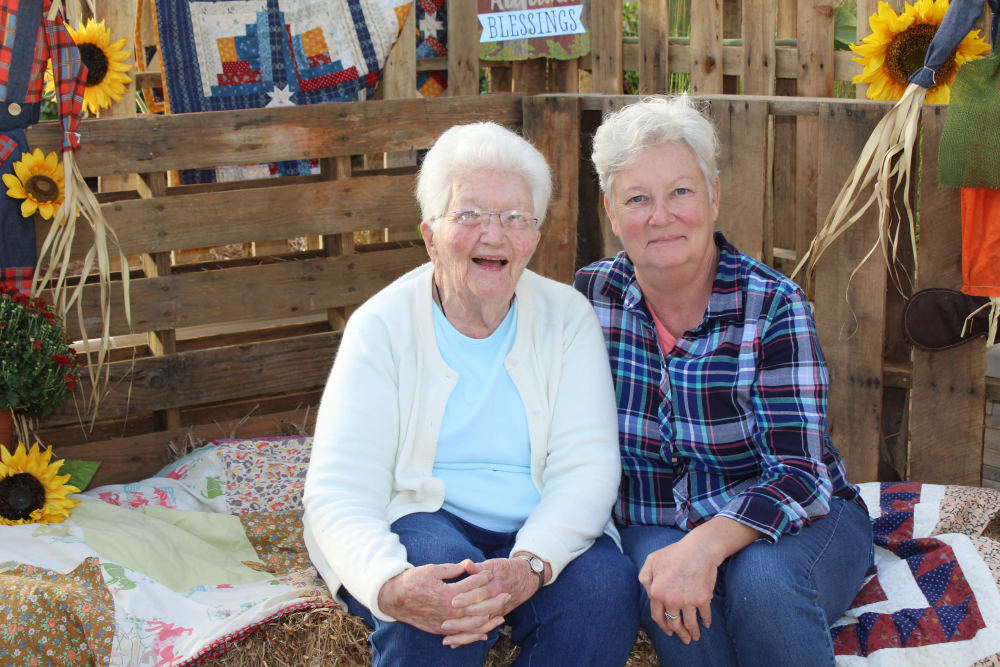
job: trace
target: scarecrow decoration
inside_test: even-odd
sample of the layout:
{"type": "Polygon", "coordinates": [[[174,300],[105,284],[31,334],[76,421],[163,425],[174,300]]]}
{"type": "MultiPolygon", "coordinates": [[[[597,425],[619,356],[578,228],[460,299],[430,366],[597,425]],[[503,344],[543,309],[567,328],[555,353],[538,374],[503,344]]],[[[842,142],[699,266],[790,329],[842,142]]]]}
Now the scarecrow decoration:
{"type": "MultiPolygon", "coordinates": [[[[69,294],[65,285],[70,252],[78,220],[82,218],[92,229],[95,241],[83,259],[81,273],[87,276],[96,270],[100,283],[103,327],[94,361],[88,351],[88,370],[92,381],[87,410],[94,417],[108,377],[100,371],[106,368],[110,346],[109,323],[110,246],[118,247],[116,237],[73,159],[81,140],[77,132],[84,103],[95,109],[120,91],[125,66],[111,44],[91,24],[75,32],[77,39],[84,38],[79,47],[64,23],[62,0],[0,0],[0,99],[0,174],[7,191],[0,190],[0,280],[36,297],[48,288],[58,316],[62,318],[79,299],[86,281],[80,280],[69,294]],[[47,67],[63,133],[61,170],[57,155],[29,149],[24,130],[38,121],[47,67]],[[37,256],[34,217],[36,212],[53,222],[37,256]]],[[[126,318],[130,322],[127,271],[122,272],[126,318]]],[[[81,311],[77,309],[82,337],[88,338],[81,311]]],[[[128,260],[117,250],[124,267],[128,260]]]]}
{"type": "MultiPolygon", "coordinates": [[[[941,144],[940,166],[973,163],[975,168],[951,167],[952,184],[941,178],[941,185],[963,186],[963,292],[939,288],[921,291],[911,297],[904,311],[904,332],[915,346],[932,351],[952,347],[985,333],[990,345],[996,342],[1000,298],[1000,211],[1000,198],[994,198],[995,192],[966,186],[1000,187],[1000,132],[990,144],[973,149],[971,144],[1000,123],[1000,80],[996,80],[997,54],[978,60],[990,47],[972,28],[983,12],[983,0],[920,0],[898,15],[883,1],[869,21],[873,32],[853,49],[860,57],[854,59],[866,68],[853,82],[869,84],[869,98],[899,100],[877,125],[818,232],[793,274],[806,267],[810,277],[822,253],[874,203],[878,207],[879,240],[862,262],[879,250],[897,288],[904,292],[896,261],[903,221],[893,224],[890,215],[894,193],[902,186],[908,237],[916,263],[916,228],[909,198],[912,160],[918,134],[921,103],[951,103],[941,144]],[[960,106],[976,110],[963,114],[955,113],[960,106]],[[969,78],[989,83],[969,84],[969,78]],[[988,181],[980,178],[993,169],[988,181]]],[[[1000,0],[988,0],[993,12],[991,43],[995,37],[1000,0]]]]}

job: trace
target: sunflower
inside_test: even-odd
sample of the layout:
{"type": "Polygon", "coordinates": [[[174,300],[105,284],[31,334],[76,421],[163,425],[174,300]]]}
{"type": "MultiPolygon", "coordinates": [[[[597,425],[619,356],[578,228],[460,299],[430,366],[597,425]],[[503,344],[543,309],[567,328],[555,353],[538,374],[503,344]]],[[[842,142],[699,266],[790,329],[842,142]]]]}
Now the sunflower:
{"type": "MultiPolygon", "coordinates": [[[[120,101],[131,78],[124,73],[132,69],[132,65],[122,62],[130,56],[124,48],[128,38],[124,37],[112,43],[110,39],[110,31],[106,28],[104,20],[97,22],[88,18],[86,25],[74,30],[70,25],[66,26],[79,51],[81,60],[88,70],[83,103],[84,107],[95,115],[102,109],[110,108],[114,102],[120,101]]],[[[50,60],[45,76],[47,94],[54,94],[55,89],[50,60]]]]}
{"type": "Polygon", "coordinates": [[[51,219],[64,199],[64,182],[63,169],[55,152],[44,155],[40,148],[35,148],[32,153],[22,153],[21,160],[13,164],[14,173],[2,175],[3,183],[8,187],[7,196],[24,200],[21,204],[21,215],[29,218],[37,211],[46,219],[51,219]]]}
{"type": "MultiPolygon", "coordinates": [[[[877,12],[868,19],[872,33],[865,37],[861,45],[851,45],[851,49],[860,56],[853,59],[864,67],[862,74],[855,76],[852,83],[870,83],[866,96],[871,99],[897,100],[901,97],[908,83],[908,78],[923,65],[926,52],[949,7],[949,0],[918,0],[914,5],[906,4],[903,13],[898,15],[886,2],[879,2],[877,12]]],[[[959,67],[968,61],[979,57],[991,47],[980,37],[977,29],[965,36],[953,54],[936,73],[936,83],[927,92],[925,103],[949,103],[951,85],[959,67]]]]}
{"type": "Polygon", "coordinates": [[[78,503],[77,499],[68,498],[67,494],[80,492],[77,487],[66,484],[71,475],[57,475],[63,463],[63,459],[50,463],[52,452],[51,445],[43,454],[37,441],[27,453],[23,443],[19,443],[13,456],[4,445],[0,445],[0,525],[16,525],[30,523],[58,523],[69,517],[69,510],[78,503]]]}

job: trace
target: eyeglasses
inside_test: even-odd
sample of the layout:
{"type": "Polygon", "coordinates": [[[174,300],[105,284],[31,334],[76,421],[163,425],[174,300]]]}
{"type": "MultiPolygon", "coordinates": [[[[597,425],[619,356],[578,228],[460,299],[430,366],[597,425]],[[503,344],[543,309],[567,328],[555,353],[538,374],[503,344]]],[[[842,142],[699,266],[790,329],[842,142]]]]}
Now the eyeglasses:
{"type": "Polygon", "coordinates": [[[530,229],[537,230],[540,226],[539,218],[514,210],[499,212],[482,211],[477,209],[468,209],[449,212],[432,218],[431,220],[451,216],[451,221],[461,226],[471,228],[477,226],[487,227],[492,217],[497,216],[502,228],[514,231],[521,231],[530,229]]]}

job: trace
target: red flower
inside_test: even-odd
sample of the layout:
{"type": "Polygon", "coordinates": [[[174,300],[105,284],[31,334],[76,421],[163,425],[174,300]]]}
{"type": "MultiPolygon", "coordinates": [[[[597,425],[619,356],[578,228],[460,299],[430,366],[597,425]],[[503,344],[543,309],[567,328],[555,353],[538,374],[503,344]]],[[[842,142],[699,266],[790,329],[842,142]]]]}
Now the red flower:
{"type": "Polygon", "coordinates": [[[28,296],[22,293],[18,292],[12,296],[12,300],[16,303],[23,305],[27,305],[31,302],[28,296]]]}
{"type": "Polygon", "coordinates": [[[0,328],[5,328],[7,327],[7,323],[4,321],[0,321],[0,328]]]}
{"type": "Polygon", "coordinates": [[[61,367],[65,367],[72,366],[73,360],[69,355],[61,354],[56,354],[52,356],[53,361],[61,367]]]}
{"type": "Polygon", "coordinates": [[[73,391],[77,384],[77,379],[74,375],[64,374],[63,379],[65,380],[67,391],[73,391]]]}
{"type": "Polygon", "coordinates": [[[42,348],[43,342],[40,338],[39,340],[34,341],[32,345],[32,350],[36,351],[42,348]]]}

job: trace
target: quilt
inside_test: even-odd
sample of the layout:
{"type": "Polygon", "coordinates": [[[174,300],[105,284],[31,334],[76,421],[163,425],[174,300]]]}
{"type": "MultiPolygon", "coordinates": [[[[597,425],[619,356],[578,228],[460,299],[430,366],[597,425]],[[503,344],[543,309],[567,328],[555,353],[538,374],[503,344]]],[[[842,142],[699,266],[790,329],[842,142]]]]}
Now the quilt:
{"type": "MultiPolygon", "coordinates": [[[[410,2],[402,0],[155,0],[160,51],[170,113],[181,113],[298,105],[342,101],[364,101],[373,94],[380,72],[410,10],[410,2]]],[[[312,174],[317,167],[305,160],[283,162],[269,167],[270,174],[286,176],[312,174]]],[[[214,181],[213,170],[188,170],[182,173],[182,183],[214,181]]],[[[266,175],[259,169],[244,176],[228,174],[229,180],[266,175]]]]}
{"type": "MultiPolygon", "coordinates": [[[[308,560],[301,534],[301,499],[311,444],[310,437],[280,437],[242,440],[216,440],[164,468],[157,476],[134,483],[104,486],[87,491],[63,524],[0,527],[0,665],[106,664],[157,667],[197,664],[228,652],[235,642],[270,622],[297,611],[337,605],[308,560]]],[[[853,604],[831,629],[838,665],[947,665],[994,664],[1000,649],[1000,543],[982,534],[999,526],[1000,492],[987,489],[901,482],[860,485],[874,523],[876,563],[853,604]]]]}

